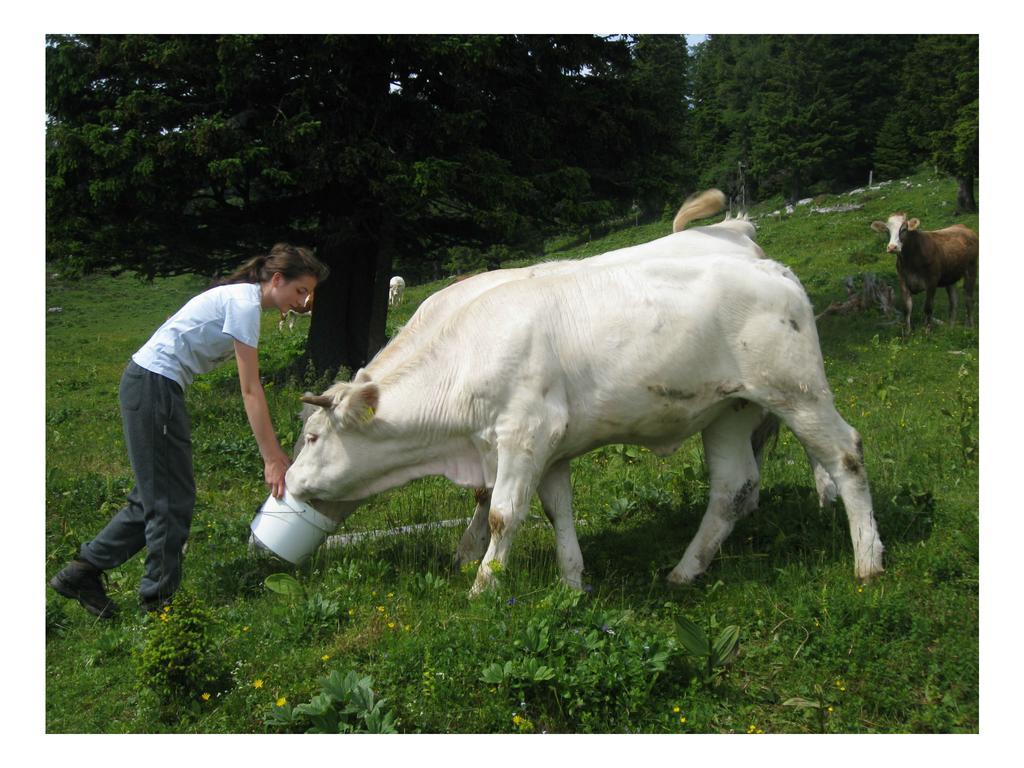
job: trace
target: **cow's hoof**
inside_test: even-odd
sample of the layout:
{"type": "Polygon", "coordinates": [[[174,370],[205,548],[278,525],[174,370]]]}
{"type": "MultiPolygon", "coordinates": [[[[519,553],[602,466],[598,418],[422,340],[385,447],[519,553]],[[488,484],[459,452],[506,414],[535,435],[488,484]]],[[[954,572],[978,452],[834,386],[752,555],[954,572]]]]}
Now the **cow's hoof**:
{"type": "Polygon", "coordinates": [[[478,571],[477,576],[469,593],[471,599],[479,596],[495,587],[497,583],[497,579],[486,565],[482,565],[478,571]]]}
{"type": "Polygon", "coordinates": [[[692,585],[704,574],[700,573],[692,573],[685,569],[677,567],[670,572],[666,578],[666,582],[671,586],[676,587],[692,585]]]}
{"type": "Polygon", "coordinates": [[[866,584],[881,576],[884,572],[884,568],[880,565],[876,565],[869,568],[855,569],[855,576],[862,584],[866,584]]]}

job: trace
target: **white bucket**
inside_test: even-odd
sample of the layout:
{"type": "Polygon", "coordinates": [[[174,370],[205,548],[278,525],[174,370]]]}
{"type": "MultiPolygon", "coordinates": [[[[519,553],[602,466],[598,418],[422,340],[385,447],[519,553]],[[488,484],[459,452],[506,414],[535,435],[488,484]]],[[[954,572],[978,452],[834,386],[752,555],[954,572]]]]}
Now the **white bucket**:
{"type": "Polygon", "coordinates": [[[329,534],[335,530],[337,523],[296,498],[287,491],[281,500],[270,495],[252,522],[250,528],[255,539],[264,547],[280,557],[294,564],[299,564],[315,551],[329,534]]]}

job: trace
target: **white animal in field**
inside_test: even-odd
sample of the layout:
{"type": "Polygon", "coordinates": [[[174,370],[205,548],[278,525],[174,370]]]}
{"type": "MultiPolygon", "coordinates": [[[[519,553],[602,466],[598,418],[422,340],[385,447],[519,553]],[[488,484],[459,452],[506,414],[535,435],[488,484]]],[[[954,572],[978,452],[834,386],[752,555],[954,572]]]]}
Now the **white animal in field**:
{"type": "Polygon", "coordinates": [[[578,262],[558,264],[492,286],[454,306],[442,318],[394,339],[400,354],[384,350],[349,383],[341,383],[306,401],[320,407],[305,423],[304,446],[286,475],[290,492],[320,508],[326,502],[342,517],[370,496],[425,475],[443,475],[460,485],[489,491],[484,536],[471,525],[460,545],[460,561],[482,560],[472,591],[484,590],[507,560],[510,546],[536,492],[555,529],[557,557],[563,581],[579,588],[584,565],[573,525],[569,460],[606,443],[634,443],[666,456],[691,435],[701,431],[711,476],[710,502],[698,532],[668,579],[687,583],[703,573],[738,519],[756,506],[760,472],[752,436],[770,414],[790,427],[815,462],[819,493],[824,499],[834,486],[845,503],[853,543],[855,575],[865,579],[882,571],[882,546],[875,524],[859,435],[838,415],[826,380],[811,307],[802,286],[787,268],[765,259],[732,228],[716,225],[677,233],[652,242],[578,262]]]}
{"type": "Polygon", "coordinates": [[[313,309],[315,298],[315,291],[310,291],[307,295],[303,305],[299,308],[292,308],[285,312],[283,310],[280,314],[279,327],[279,331],[283,331],[285,324],[291,331],[294,327],[296,318],[301,315],[310,315],[313,309]]]}
{"type": "Polygon", "coordinates": [[[405,282],[403,278],[399,276],[393,276],[390,281],[389,286],[389,306],[395,306],[402,302],[405,287],[405,282]]]}

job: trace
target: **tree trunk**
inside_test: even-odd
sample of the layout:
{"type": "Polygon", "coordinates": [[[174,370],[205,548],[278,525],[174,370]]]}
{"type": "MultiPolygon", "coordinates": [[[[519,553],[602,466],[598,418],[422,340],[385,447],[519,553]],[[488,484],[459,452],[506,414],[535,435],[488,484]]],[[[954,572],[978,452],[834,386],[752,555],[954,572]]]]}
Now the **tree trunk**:
{"type": "Polygon", "coordinates": [[[332,270],[329,279],[317,287],[316,307],[312,315],[306,354],[318,375],[334,376],[343,365],[352,374],[365,365],[384,344],[388,283],[390,279],[391,259],[390,235],[369,231],[354,232],[347,228],[322,238],[316,254],[332,270]]]}
{"type": "Polygon", "coordinates": [[[969,212],[973,213],[978,211],[977,203],[974,197],[974,178],[972,174],[971,176],[962,176],[958,178],[957,209],[957,213],[969,212]]]}

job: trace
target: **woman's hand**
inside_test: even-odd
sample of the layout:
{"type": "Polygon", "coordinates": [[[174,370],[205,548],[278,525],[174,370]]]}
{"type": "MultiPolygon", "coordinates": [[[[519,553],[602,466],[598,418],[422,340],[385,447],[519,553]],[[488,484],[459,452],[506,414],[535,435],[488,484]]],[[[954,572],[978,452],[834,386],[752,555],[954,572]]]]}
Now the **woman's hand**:
{"type": "Polygon", "coordinates": [[[265,481],[274,497],[280,499],[284,494],[286,489],[285,484],[285,475],[291,463],[286,454],[282,451],[277,455],[271,457],[266,460],[264,469],[265,481]]]}

